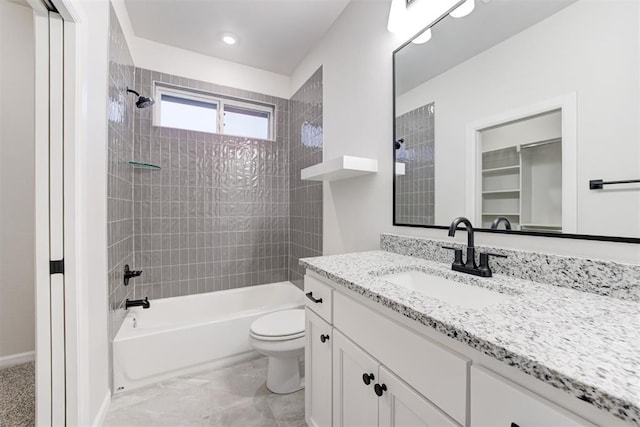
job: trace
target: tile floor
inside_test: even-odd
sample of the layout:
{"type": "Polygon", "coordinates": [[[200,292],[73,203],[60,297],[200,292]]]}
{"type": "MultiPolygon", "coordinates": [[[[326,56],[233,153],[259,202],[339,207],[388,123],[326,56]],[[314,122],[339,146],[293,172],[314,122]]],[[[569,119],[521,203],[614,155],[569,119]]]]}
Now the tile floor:
{"type": "Polygon", "coordinates": [[[267,360],[264,356],[224,368],[202,372],[165,381],[114,398],[104,424],[105,427],[172,426],[270,427],[301,427],[306,426],[304,419],[304,390],[286,395],[273,394],[265,387],[267,360]]]}

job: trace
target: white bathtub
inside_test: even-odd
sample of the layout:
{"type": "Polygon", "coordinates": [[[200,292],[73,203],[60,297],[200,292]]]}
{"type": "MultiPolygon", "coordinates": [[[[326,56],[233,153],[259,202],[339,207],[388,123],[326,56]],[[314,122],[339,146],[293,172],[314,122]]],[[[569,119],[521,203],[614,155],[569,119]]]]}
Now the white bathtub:
{"type": "Polygon", "coordinates": [[[151,300],[151,307],[145,310],[140,307],[131,308],[113,342],[114,378],[114,391],[119,392],[126,391],[164,379],[234,362],[255,355],[249,343],[249,327],[256,318],[270,312],[304,306],[304,293],[289,281],[244,288],[156,300],[151,300]]]}

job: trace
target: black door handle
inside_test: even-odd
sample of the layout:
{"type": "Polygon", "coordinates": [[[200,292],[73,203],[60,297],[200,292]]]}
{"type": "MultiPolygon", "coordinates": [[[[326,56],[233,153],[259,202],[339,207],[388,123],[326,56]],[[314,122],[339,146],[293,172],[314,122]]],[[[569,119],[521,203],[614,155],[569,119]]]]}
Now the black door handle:
{"type": "Polygon", "coordinates": [[[387,386],[384,384],[375,384],[374,387],[374,391],[377,396],[381,397],[386,389],[387,391],[387,386]]]}
{"type": "Polygon", "coordinates": [[[324,343],[331,338],[330,337],[329,335],[320,335],[320,339],[322,343],[324,343]]]}
{"type": "Polygon", "coordinates": [[[373,373],[367,374],[368,373],[364,373],[362,376],[363,381],[365,385],[370,385],[372,380],[376,379],[375,378],[373,373]]]}
{"type": "Polygon", "coordinates": [[[312,292],[310,292],[305,294],[307,298],[308,298],[315,303],[322,303],[322,298],[314,298],[312,292]]]}
{"type": "Polygon", "coordinates": [[[512,421],[510,427],[519,427],[519,425],[513,422],[512,421]]]}

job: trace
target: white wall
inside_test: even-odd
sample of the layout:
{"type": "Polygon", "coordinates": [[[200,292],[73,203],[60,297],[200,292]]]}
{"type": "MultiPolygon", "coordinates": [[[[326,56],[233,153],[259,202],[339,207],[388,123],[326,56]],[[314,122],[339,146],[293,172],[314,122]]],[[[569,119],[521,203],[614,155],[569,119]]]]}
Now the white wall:
{"type": "Polygon", "coordinates": [[[640,237],[640,196],[637,191],[590,191],[587,184],[590,179],[630,179],[640,177],[640,165],[638,161],[640,132],[638,120],[640,109],[638,93],[639,83],[638,2],[623,1],[609,2],[581,0],[545,20],[401,96],[398,103],[400,112],[408,111],[429,102],[435,102],[436,156],[436,223],[440,224],[464,210],[465,180],[465,165],[457,160],[466,152],[465,126],[470,123],[570,93],[577,92],[578,136],[578,214],[577,233],[640,237]],[[610,30],[601,32],[592,30],[602,24],[604,18],[610,30]]]}
{"type": "MultiPolygon", "coordinates": [[[[374,249],[378,247],[380,233],[385,232],[428,237],[447,238],[444,230],[392,227],[392,51],[401,43],[386,31],[389,3],[385,1],[378,2],[353,0],[326,35],[297,67],[292,77],[292,88],[298,87],[322,64],[324,79],[324,144],[326,159],[345,154],[373,157],[379,160],[379,174],[326,184],[324,190],[324,253],[329,254],[374,249]]],[[[510,236],[478,233],[477,242],[509,248],[531,250],[640,263],[640,245],[522,236],[510,236]]],[[[457,195],[447,202],[455,203],[458,196],[463,201],[463,195],[457,195]]],[[[598,136],[607,133],[605,129],[598,129],[598,136]]],[[[629,118],[637,124],[637,117],[629,118]]],[[[608,135],[606,140],[615,143],[608,135]]],[[[464,235],[457,238],[462,242],[464,235]]]]}
{"type": "Polygon", "coordinates": [[[114,0],[113,5],[124,32],[136,67],[148,69],[174,75],[261,93],[288,99],[294,93],[290,91],[290,76],[283,75],[201,54],[137,37],[134,32],[123,0],[114,0]]]}
{"type": "Polygon", "coordinates": [[[87,351],[82,361],[81,383],[85,388],[80,390],[80,425],[90,425],[100,415],[106,400],[110,397],[109,382],[107,255],[107,125],[109,24],[110,14],[108,0],[72,1],[79,12],[81,21],[78,27],[78,72],[79,108],[77,168],[78,193],[76,211],[78,224],[77,245],[78,284],[83,302],[79,304],[78,321],[84,324],[85,335],[81,339],[81,346],[87,351]]]}
{"type": "Polygon", "coordinates": [[[35,225],[34,112],[34,31],[32,9],[24,6],[2,1],[0,5],[0,358],[21,353],[33,351],[35,347],[34,287],[35,239],[34,229],[35,225]]]}

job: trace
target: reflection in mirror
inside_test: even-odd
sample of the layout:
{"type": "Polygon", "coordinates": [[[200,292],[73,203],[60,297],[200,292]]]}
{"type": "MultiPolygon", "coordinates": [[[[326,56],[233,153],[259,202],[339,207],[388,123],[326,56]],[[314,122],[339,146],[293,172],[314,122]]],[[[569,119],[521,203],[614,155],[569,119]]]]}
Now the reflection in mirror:
{"type": "MultiPolygon", "coordinates": [[[[506,217],[512,230],[522,230],[558,232],[563,231],[562,198],[562,119],[561,111],[557,110],[548,113],[480,130],[477,136],[481,149],[479,159],[481,163],[477,179],[480,183],[476,194],[479,200],[476,205],[480,211],[476,213],[474,222],[490,229],[495,217],[506,217]]],[[[565,229],[575,227],[565,225],[565,229]]]]}
{"type": "Polygon", "coordinates": [[[394,221],[395,225],[447,226],[455,216],[466,215],[479,228],[504,230],[508,224],[513,232],[578,234],[640,239],[640,184],[628,183],[590,190],[589,181],[599,178],[608,181],[640,179],[640,2],[631,0],[493,0],[477,2],[474,12],[463,18],[446,17],[431,28],[432,39],[422,44],[409,43],[394,53],[395,128],[394,221]]]}
{"type": "Polygon", "coordinates": [[[395,141],[395,173],[396,215],[397,221],[407,224],[417,225],[433,223],[435,214],[434,205],[434,121],[435,105],[431,103],[396,117],[396,132],[403,137],[395,141]]]}

